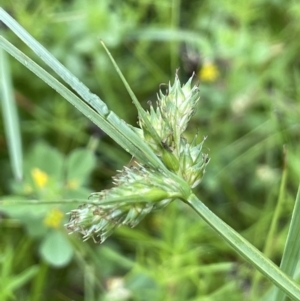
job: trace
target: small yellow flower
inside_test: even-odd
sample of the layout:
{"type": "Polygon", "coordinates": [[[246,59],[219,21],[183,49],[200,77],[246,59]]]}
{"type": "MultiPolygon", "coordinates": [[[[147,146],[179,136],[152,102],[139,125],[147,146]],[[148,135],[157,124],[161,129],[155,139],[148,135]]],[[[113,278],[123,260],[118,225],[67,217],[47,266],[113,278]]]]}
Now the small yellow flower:
{"type": "Polygon", "coordinates": [[[44,222],[45,225],[51,228],[58,229],[60,225],[64,215],[59,209],[55,208],[48,212],[47,214],[43,222],[44,222]]]}
{"type": "Polygon", "coordinates": [[[198,74],[199,77],[202,81],[211,82],[215,81],[217,79],[219,75],[219,71],[217,67],[214,63],[208,61],[204,63],[198,74]]]}
{"type": "Polygon", "coordinates": [[[47,183],[49,178],[48,174],[44,172],[38,168],[35,168],[31,170],[31,175],[34,181],[34,182],[38,188],[42,188],[45,187],[46,183],[47,183]]]}

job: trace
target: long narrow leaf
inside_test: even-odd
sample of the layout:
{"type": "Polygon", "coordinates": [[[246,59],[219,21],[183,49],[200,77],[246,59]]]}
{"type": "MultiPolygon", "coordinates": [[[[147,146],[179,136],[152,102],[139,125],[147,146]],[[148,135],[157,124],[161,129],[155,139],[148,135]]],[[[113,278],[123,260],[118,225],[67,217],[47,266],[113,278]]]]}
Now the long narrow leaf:
{"type": "Polygon", "coordinates": [[[149,146],[142,141],[127,125],[123,120],[119,119],[117,115],[110,111],[108,115],[104,116],[97,113],[86,104],[78,97],[56,79],[38,65],[15,47],[0,35],[0,46],[4,49],[30,70],[34,73],[54,89],[94,123],[117,142],[121,147],[141,161],[150,164],[154,167],[164,169],[165,167],[152,151],[149,146]]]}
{"type": "Polygon", "coordinates": [[[34,52],[59,76],[69,85],[87,102],[100,114],[106,116],[109,112],[109,111],[105,103],[96,95],[90,92],[88,88],[81,82],[63,65],[43,46],[37,41],[16,21],[7,13],[0,7],[0,20],[8,27],[34,52]]]}
{"type": "Polygon", "coordinates": [[[245,258],[279,288],[285,292],[292,300],[300,301],[300,290],[299,286],[276,266],[272,261],[267,258],[258,250],[245,239],[229,226],[208,209],[193,193],[187,201],[187,204],[193,208],[204,220],[236,250],[239,254],[245,258]]]}
{"type": "MultiPolygon", "coordinates": [[[[129,196],[112,197],[108,197],[104,199],[99,200],[75,199],[65,199],[57,201],[56,200],[46,201],[41,202],[40,200],[23,200],[25,199],[17,200],[12,200],[11,198],[7,199],[3,198],[0,202],[1,206],[10,207],[15,206],[26,205],[24,206],[31,205],[39,205],[39,206],[59,204],[80,204],[105,205],[114,205],[119,204],[122,202],[126,202],[126,204],[149,203],[149,199],[141,197],[141,194],[133,194],[129,196]]],[[[170,198],[174,199],[178,198],[178,196],[175,192],[170,198]]]]}
{"type": "MultiPolygon", "coordinates": [[[[299,238],[300,228],[300,185],[299,185],[294,208],[293,212],[290,226],[286,242],[282,259],[280,267],[286,274],[292,277],[294,276],[297,265],[300,259],[300,242],[299,238]]],[[[285,298],[285,294],[281,291],[277,290],[274,300],[277,301],[283,301],[285,298]]]]}
{"type": "Polygon", "coordinates": [[[0,101],[2,105],[2,112],[7,143],[13,172],[16,179],[21,180],[23,176],[23,165],[22,146],[20,130],[19,122],[15,100],[13,94],[12,83],[9,65],[8,58],[5,52],[0,48],[0,97],[1,97],[0,101]]]}
{"type": "MultiPolygon", "coordinates": [[[[65,67],[54,57],[24,29],[8,14],[0,7],[0,20],[3,22],[49,66],[55,72],[69,85],[93,108],[99,113],[103,122],[101,126],[95,122],[95,118],[91,119],[89,115],[85,115],[89,118],[127,151],[133,155],[137,154],[136,148],[140,150],[137,158],[143,162],[153,166],[155,168],[166,169],[162,162],[157,157],[146,143],[123,121],[115,114],[109,110],[104,102],[96,95],[90,92],[88,88],[81,82],[65,67]],[[123,142],[128,139],[126,145],[120,143],[121,135],[123,142]],[[117,139],[113,137],[115,131],[119,132],[117,139]],[[111,125],[108,134],[106,131],[110,125],[111,125]],[[104,129],[104,119],[107,122],[104,129]],[[133,145],[135,150],[131,149],[133,145]]],[[[73,98],[75,107],[80,107],[79,103],[83,101],[78,98],[73,98]]],[[[27,67],[27,62],[29,68],[29,60],[24,58],[19,61],[27,67]]],[[[51,81],[55,80],[52,76],[52,80],[47,82],[51,86],[51,81]]]]}
{"type": "Polygon", "coordinates": [[[137,98],[129,85],[121,71],[111,54],[103,42],[101,42],[110,59],[113,64],[125,87],[131,98],[133,103],[136,107],[142,119],[145,123],[150,133],[152,138],[154,139],[157,144],[157,145],[161,145],[162,142],[158,134],[152,125],[145,111],[140,104],[137,98]]]}

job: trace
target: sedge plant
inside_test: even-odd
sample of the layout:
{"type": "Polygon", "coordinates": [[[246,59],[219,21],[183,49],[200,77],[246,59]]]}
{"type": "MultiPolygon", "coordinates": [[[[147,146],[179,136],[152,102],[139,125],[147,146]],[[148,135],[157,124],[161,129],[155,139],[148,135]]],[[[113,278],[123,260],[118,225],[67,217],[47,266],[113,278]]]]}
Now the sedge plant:
{"type": "MultiPolygon", "coordinates": [[[[148,112],[142,108],[104,44],[103,45],[125,85],[138,111],[138,128],[129,125],[110,110],[100,98],[94,94],[59,62],[11,17],[4,10],[0,8],[0,19],[42,59],[62,80],[74,90],[76,94],[51,75],[14,46],[2,36],[0,36],[0,46],[6,51],[60,94],[136,159],[138,163],[133,167],[125,167],[113,178],[114,188],[92,194],[84,203],[70,212],[70,219],[66,226],[70,232],[78,232],[82,234],[84,240],[91,238],[99,242],[103,242],[118,227],[122,225],[135,226],[150,212],[165,206],[172,201],[180,201],[185,203],[189,206],[229,244],[233,249],[278,287],[274,295],[278,301],[283,299],[287,294],[292,300],[300,300],[300,289],[297,283],[290,277],[294,275],[294,270],[291,266],[289,258],[285,258],[281,269],[259,251],[249,242],[207,208],[204,204],[193,192],[193,188],[199,184],[202,178],[209,160],[208,155],[203,152],[203,145],[205,138],[199,142],[196,136],[191,142],[183,136],[189,121],[196,109],[200,96],[198,87],[192,85],[192,78],[182,86],[177,73],[173,84],[169,84],[166,94],[160,91],[155,105],[151,103],[148,112]]],[[[293,260],[299,256],[299,247],[293,238],[297,232],[299,225],[294,219],[289,234],[285,250],[286,255],[291,253],[287,250],[293,251],[293,260]]],[[[300,202],[298,194],[297,205],[300,202]]]]}

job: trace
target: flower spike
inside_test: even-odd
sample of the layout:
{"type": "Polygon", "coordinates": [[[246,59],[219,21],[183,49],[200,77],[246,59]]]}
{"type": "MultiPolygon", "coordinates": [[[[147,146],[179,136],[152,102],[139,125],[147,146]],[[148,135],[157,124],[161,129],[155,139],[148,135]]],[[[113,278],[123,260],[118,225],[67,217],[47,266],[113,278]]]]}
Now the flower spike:
{"type": "Polygon", "coordinates": [[[201,152],[205,137],[201,143],[196,144],[196,136],[189,145],[183,134],[199,100],[199,90],[197,86],[192,86],[192,76],[183,87],[176,73],[174,85],[168,85],[168,93],[164,93],[160,90],[157,96],[156,108],[150,103],[150,111],[138,110],[138,122],[141,128],[133,128],[138,134],[152,149],[165,165],[171,174],[150,168],[146,162],[141,162],[136,166],[123,168],[113,179],[114,187],[109,190],[91,194],[89,202],[70,212],[70,219],[66,226],[71,233],[78,232],[82,234],[84,240],[91,238],[101,243],[118,227],[122,225],[134,227],[150,212],[165,206],[176,198],[182,198],[183,189],[182,183],[190,189],[196,187],[200,182],[205,172],[205,168],[209,161],[208,155],[201,152]]]}

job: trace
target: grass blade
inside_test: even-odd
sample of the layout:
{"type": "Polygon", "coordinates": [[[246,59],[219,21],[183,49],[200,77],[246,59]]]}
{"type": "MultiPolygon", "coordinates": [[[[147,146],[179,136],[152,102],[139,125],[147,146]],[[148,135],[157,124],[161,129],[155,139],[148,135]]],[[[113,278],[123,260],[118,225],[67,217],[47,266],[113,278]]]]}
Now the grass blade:
{"type": "Polygon", "coordinates": [[[23,176],[23,165],[22,146],[19,122],[15,100],[13,94],[12,83],[8,58],[5,52],[0,48],[0,89],[1,95],[2,112],[4,124],[6,138],[7,140],[9,153],[13,172],[14,175],[17,180],[21,180],[23,176]]]}
{"type": "Polygon", "coordinates": [[[267,258],[258,250],[245,239],[224,222],[220,219],[214,214],[193,194],[192,194],[187,201],[187,204],[193,208],[207,223],[233,247],[236,251],[261,272],[271,281],[278,287],[282,290],[293,300],[300,300],[300,290],[299,286],[282,271],[272,261],[267,258]]]}
{"type": "Polygon", "coordinates": [[[105,103],[96,95],[90,92],[88,88],[81,82],[44,47],[37,41],[19,24],[7,13],[0,7],[0,20],[8,27],[35,53],[60,77],[90,105],[100,114],[106,116],[109,112],[109,111],[105,103]]]}
{"type": "Polygon", "coordinates": [[[110,111],[106,116],[97,113],[72,92],[37,64],[16,48],[4,38],[0,36],[0,47],[4,48],[8,52],[21,63],[44,81],[66,99],[94,123],[113,139],[123,148],[142,162],[146,162],[156,168],[165,169],[164,165],[162,163],[152,151],[148,145],[143,142],[123,120],[119,119],[117,115],[110,111]]]}
{"type": "MultiPolygon", "coordinates": [[[[292,277],[294,276],[296,268],[300,258],[300,242],[299,238],[300,228],[300,185],[299,185],[292,217],[290,226],[286,242],[282,259],[280,267],[286,274],[292,277]]],[[[277,290],[274,300],[277,301],[282,301],[286,298],[284,292],[277,290]]]]}
{"type": "Polygon", "coordinates": [[[151,136],[155,141],[157,145],[161,145],[161,140],[158,134],[155,130],[150,121],[145,111],[140,104],[137,98],[132,90],[129,85],[121,71],[111,54],[103,42],[102,40],[101,43],[108,55],[113,65],[121,79],[123,83],[131,98],[133,103],[136,107],[139,113],[139,114],[145,123],[147,127],[147,128],[150,132],[151,136]]]}
{"type": "MultiPolygon", "coordinates": [[[[165,166],[163,164],[153,152],[151,149],[128,125],[115,114],[107,108],[106,104],[96,95],[90,92],[88,88],[81,82],[65,67],[54,57],[24,29],[8,14],[0,7],[0,20],[6,24],[22,41],[26,44],[59,76],[69,85],[93,108],[98,112],[101,119],[100,126],[95,115],[91,113],[85,115],[89,118],[128,152],[137,157],[140,161],[150,165],[155,168],[166,170],[165,166]],[[117,131],[119,133],[113,133],[117,131]]],[[[30,63],[32,66],[32,61],[27,58],[24,61],[24,55],[20,51],[18,55],[19,59],[15,56],[22,64],[29,68],[30,63]]],[[[83,100],[73,97],[73,105],[78,108],[83,100]]],[[[60,93],[57,89],[52,86],[52,81],[55,81],[56,85],[60,84],[53,76],[50,81],[48,79],[47,84],[48,84],[60,93]]],[[[30,70],[37,74],[40,78],[42,72],[45,77],[45,71],[41,68],[39,69],[40,76],[32,70],[30,70]]],[[[2,46],[3,48],[5,43],[7,46],[9,42],[2,39],[2,46]]],[[[38,65],[36,63],[34,69],[36,70],[38,65]]],[[[8,47],[12,50],[12,44],[8,47]]]]}

